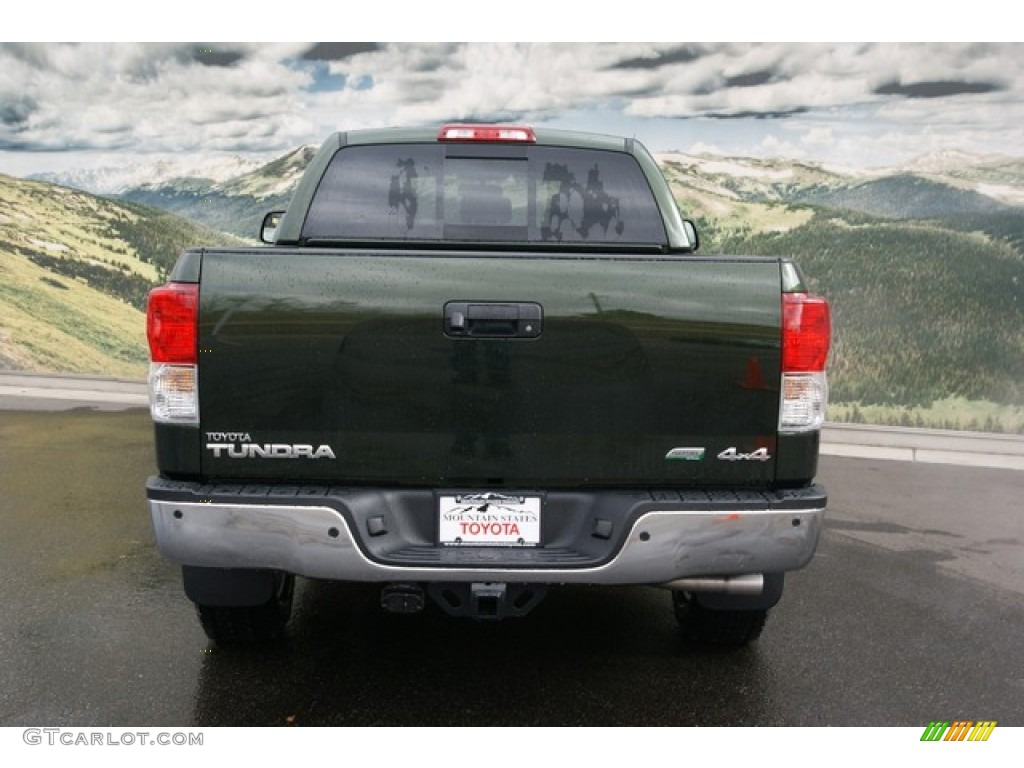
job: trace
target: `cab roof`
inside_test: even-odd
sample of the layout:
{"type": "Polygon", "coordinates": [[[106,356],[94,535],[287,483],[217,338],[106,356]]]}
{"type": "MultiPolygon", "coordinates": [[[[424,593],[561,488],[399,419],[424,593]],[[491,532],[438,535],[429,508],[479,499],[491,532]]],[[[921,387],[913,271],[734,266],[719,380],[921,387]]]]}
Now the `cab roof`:
{"type": "MultiPolygon", "coordinates": [[[[445,126],[432,125],[428,126],[356,130],[333,133],[324,144],[333,144],[338,148],[349,145],[408,143],[431,143],[439,141],[439,128],[465,125],[482,126],[487,124],[473,123],[450,123],[445,126]]],[[[626,152],[632,153],[634,140],[619,136],[539,127],[535,128],[523,125],[501,124],[503,128],[529,128],[536,140],[524,143],[545,146],[556,146],[626,152]]],[[[497,142],[479,139],[467,139],[466,143],[516,143],[512,142],[497,142]]],[[[459,140],[445,139],[446,143],[454,143],[459,140]]]]}

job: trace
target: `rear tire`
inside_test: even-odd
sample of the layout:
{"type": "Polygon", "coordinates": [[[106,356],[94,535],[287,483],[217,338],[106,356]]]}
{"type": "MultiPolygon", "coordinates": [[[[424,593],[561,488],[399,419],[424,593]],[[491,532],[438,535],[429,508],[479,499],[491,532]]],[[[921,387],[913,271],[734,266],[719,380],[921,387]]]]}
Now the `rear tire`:
{"type": "Polygon", "coordinates": [[[675,615],[687,640],[694,645],[723,650],[736,649],[746,646],[759,637],[765,625],[768,613],[767,609],[721,610],[712,609],[702,606],[692,593],[673,589],[672,596],[675,615]]]}
{"type": "Polygon", "coordinates": [[[283,638],[285,627],[291,615],[295,578],[293,574],[279,572],[274,574],[274,586],[271,598],[264,603],[252,606],[228,606],[196,604],[201,625],[208,638],[220,644],[232,645],[255,644],[274,641],[283,638]]]}

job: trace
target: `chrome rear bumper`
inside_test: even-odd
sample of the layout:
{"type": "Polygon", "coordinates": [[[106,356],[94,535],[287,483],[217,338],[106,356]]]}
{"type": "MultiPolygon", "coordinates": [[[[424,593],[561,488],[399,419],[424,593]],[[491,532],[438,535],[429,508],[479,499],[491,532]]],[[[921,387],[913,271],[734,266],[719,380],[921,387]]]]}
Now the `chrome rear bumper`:
{"type": "MultiPolygon", "coordinates": [[[[300,503],[274,502],[267,493],[259,498],[194,500],[198,488],[187,493],[151,492],[160,479],[151,479],[149,506],[159,551],[170,560],[186,565],[227,568],[271,568],[320,579],[372,582],[468,582],[572,583],[618,585],[663,584],[686,578],[786,572],[804,567],[814,554],[825,509],[825,498],[820,488],[803,503],[765,504],[755,509],[747,502],[730,509],[717,502],[701,510],[683,498],[675,510],[669,501],[634,502],[631,513],[622,515],[620,533],[604,544],[606,553],[591,558],[551,557],[545,548],[444,548],[420,546],[414,550],[437,556],[432,560],[402,555],[382,556],[372,548],[376,541],[357,527],[360,523],[342,497],[331,493],[300,503]]],[[[409,525],[393,520],[385,535],[401,539],[409,525]]],[[[586,547],[591,533],[576,534],[586,547]]]]}

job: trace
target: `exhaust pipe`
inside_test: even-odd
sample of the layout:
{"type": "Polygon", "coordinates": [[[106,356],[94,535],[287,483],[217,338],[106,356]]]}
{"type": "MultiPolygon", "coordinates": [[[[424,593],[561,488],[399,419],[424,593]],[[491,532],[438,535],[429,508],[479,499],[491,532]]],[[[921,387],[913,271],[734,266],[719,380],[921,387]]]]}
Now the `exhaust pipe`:
{"type": "Polygon", "coordinates": [[[678,579],[658,586],[673,590],[680,590],[690,592],[697,592],[739,595],[761,595],[764,588],[764,574],[749,574],[729,577],[699,577],[678,579]]]}

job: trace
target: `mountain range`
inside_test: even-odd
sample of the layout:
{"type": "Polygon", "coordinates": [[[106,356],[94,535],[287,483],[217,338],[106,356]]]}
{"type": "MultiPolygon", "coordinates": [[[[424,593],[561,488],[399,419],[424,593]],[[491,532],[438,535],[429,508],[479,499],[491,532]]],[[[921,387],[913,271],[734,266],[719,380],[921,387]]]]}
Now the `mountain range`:
{"type": "Polygon", "coordinates": [[[32,174],[26,178],[78,189],[100,195],[114,196],[139,187],[156,187],[166,184],[175,184],[184,179],[196,179],[205,184],[216,184],[259,169],[267,162],[233,155],[211,159],[203,156],[184,155],[177,157],[164,157],[151,162],[141,162],[32,174]]]}
{"type": "MultiPolygon", "coordinates": [[[[949,153],[924,156],[897,168],[863,171],[806,162],[723,157],[672,152],[656,155],[682,210],[699,225],[703,253],[780,255],[797,259],[813,288],[829,297],[833,307],[835,339],[830,368],[833,401],[864,407],[878,405],[902,409],[922,408],[951,397],[995,403],[1014,409],[1009,429],[1024,432],[1024,159],[949,153]]],[[[236,166],[238,173],[190,168],[188,175],[167,175],[167,167],[155,168],[146,183],[121,187],[117,195],[106,199],[49,185],[36,187],[36,199],[46,189],[53,199],[78,200],[75,216],[91,216],[93,232],[123,233],[126,221],[138,222],[135,233],[178,227],[178,241],[194,236],[198,242],[219,243],[233,235],[252,241],[265,211],[284,208],[316,147],[304,146],[260,167],[236,166]]],[[[56,212],[38,211],[31,226],[43,227],[30,243],[23,231],[13,254],[35,249],[34,268],[50,270],[49,279],[67,283],[67,274],[54,267],[58,246],[79,250],[53,222],[56,212]]],[[[114,259],[125,274],[141,281],[130,291],[114,288],[110,294],[137,306],[143,283],[160,275],[136,250],[133,263],[122,254],[114,259]]],[[[0,190],[13,187],[26,196],[28,182],[0,178],[0,190]]],[[[0,206],[0,251],[12,229],[0,206]]],[[[166,247],[157,261],[165,269],[173,259],[174,249],[166,247]]],[[[5,322],[0,324],[0,366],[4,353],[5,322]]],[[[145,356],[137,345],[127,357],[145,356]]],[[[130,178],[147,178],[136,167],[130,178]]],[[[0,291],[0,311],[9,300],[0,291]]]]}
{"type": "Polygon", "coordinates": [[[209,227],[253,240],[256,236],[264,214],[269,211],[286,208],[303,172],[315,153],[317,147],[303,146],[269,163],[219,181],[211,177],[195,176],[168,178],[121,190],[116,198],[163,209],[185,217],[209,227]]]}

